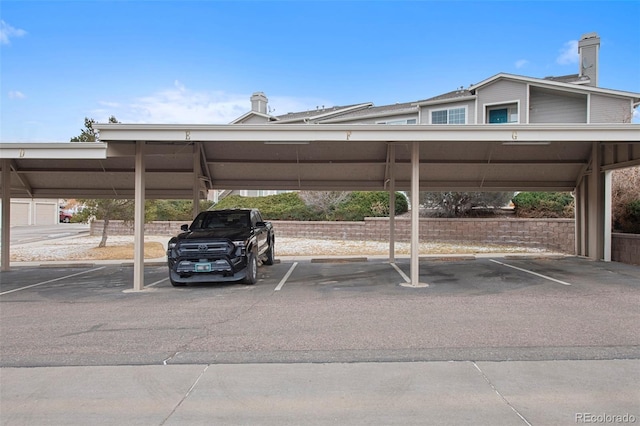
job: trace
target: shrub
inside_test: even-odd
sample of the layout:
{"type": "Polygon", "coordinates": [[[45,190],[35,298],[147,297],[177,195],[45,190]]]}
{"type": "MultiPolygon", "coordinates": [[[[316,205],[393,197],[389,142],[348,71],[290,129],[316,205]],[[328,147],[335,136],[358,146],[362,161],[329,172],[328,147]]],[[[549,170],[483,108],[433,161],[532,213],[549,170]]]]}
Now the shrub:
{"type": "Polygon", "coordinates": [[[226,197],[218,202],[213,208],[218,209],[249,208],[256,208],[260,210],[264,219],[273,220],[284,220],[296,218],[294,220],[309,220],[308,215],[307,208],[297,193],[292,192],[260,197],[245,197],[237,195],[233,195],[226,197]]]}
{"type": "MultiPolygon", "coordinates": [[[[385,217],[389,216],[389,196],[387,192],[377,191],[378,192],[360,191],[355,191],[350,194],[349,198],[338,206],[334,212],[334,220],[341,220],[360,221],[367,217],[385,217]]],[[[396,192],[395,197],[396,204],[395,209],[395,214],[401,214],[408,211],[408,203],[406,198],[402,193],[396,192]]]]}
{"type": "MultiPolygon", "coordinates": [[[[236,194],[225,198],[215,205],[215,209],[240,208],[256,208],[260,210],[264,218],[268,220],[339,220],[360,221],[367,217],[388,216],[389,208],[389,197],[387,192],[350,192],[347,198],[330,210],[320,210],[314,205],[306,205],[299,193],[293,192],[261,197],[243,197],[236,194]]],[[[402,193],[396,192],[396,214],[401,214],[408,211],[408,202],[402,193]]]]}
{"type": "Polygon", "coordinates": [[[615,224],[615,228],[623,232],[630,233],[636,233],[640,234],[640,200],[635,200],[625,204],[624,207],[623,212],[618,216],[615,224]]]}
{"type": "MultiPolygon", "coordinates": [[[[190,200],[156,200],[150,201],[148,200],[146,204],[146,211],[151,220],[166,221],[180,221],[178,220],[189,221],[192,219],[193,211],[193,202],[190,200]]],[[[207,210],[212,204],[213,202],[201,200],[200,203],[200,211],[207,210]]]]}
{"type": "Polygon", "coordinates": [[[542,217],[553,218],[574,217],[574,199],[569,193],[561,192],[521,192],[514,197],[513,200],[516,215],[520,217],[527,217],[538,218],[542,217]]]}

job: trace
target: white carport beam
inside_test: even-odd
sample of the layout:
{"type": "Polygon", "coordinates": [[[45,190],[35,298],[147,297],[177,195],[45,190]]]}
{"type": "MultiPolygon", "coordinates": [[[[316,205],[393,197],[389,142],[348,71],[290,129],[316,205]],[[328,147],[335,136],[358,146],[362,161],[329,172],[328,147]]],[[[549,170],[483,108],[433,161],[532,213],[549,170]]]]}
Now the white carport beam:
{"type": "Polygon", "coordinates": [[[1,238],[0,270],[5,271],[10,271],[10,224],[11,188],[10,159],[3,159],[1,164],[2,170],[2,188],[1,231],[0,230],[1,238]]]}
{"type": "Polygon", "coordinates": [[[144,284],[144,235],[145,213],[145,160],[144,156],[145,146],[145,141],[136,141],[135,172],[135,195],[134,199],[135,203],[134,220],[134,274],[133,281],[134,291],[139,291],[143,290],[144,284]]]}

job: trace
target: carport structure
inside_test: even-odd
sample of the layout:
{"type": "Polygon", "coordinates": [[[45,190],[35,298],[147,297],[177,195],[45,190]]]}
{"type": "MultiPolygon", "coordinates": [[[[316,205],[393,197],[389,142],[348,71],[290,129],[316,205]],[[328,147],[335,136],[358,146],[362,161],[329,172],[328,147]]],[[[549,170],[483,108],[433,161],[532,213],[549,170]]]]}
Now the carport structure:
{"type": "MultiPolygon", "coordinates": [[[[610,208],[608,204],[611,170],[640,164],[640,124],[591,124],[415,125],[396,126],[353,124],[253,125],[206,125],[96,124],[101,143],[0,144],[2,197],[2,270],[9,269],[9,206],[11,197],[56,198],[135,198],[134,290],[143,289],[144,199],[200,199],[211,189],[328,190],[410,191],[412,212],[411,255],[411,285],[419,285],[418,266],[418,191],[574,191],[576,198],[576,254],[596,260],[610,260],[610,208]]],[[[390,221],[390,261],[394,262],[394,217],[390,221]]]]}

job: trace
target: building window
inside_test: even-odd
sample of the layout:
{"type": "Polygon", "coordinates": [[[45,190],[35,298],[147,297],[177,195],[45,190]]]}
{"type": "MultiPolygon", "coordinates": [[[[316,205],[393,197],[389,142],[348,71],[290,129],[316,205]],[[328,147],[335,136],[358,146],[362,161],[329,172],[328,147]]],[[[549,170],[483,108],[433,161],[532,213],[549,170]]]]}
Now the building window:
{"type": "Polygon", "coordinates": [[[518,104],[510,104],[508,105],[495,105],[487,108],[487,112],[486,117],[487,123],[493,124],[514,123],[518,123],[518,104]]]}
{"type": "Polygon", "coordinates": [[[417,122],[418,121],[414,118],[415,119],[403,119],[395,120],[381,121],[375,123],[377,124],[384,124],[395,125],[416,124],[417,122]]]}
{"type": "Polygon", "coordinates": [[[449,109],[431,111],[431,124],[466,124],[466,108],[451,108],[449,109]]]}

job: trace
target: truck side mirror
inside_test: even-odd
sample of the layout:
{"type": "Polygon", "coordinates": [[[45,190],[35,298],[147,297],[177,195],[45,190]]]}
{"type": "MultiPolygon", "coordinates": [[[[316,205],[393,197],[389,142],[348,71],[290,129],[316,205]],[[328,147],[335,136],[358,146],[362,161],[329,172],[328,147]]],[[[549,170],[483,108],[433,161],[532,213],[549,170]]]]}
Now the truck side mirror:
{"type": "Polygon", "coordinates": [[[180,229],[183,231],[187,231],[189,230],[189,226],[188,224],[185,224],[181,225],[180,229]]]}

